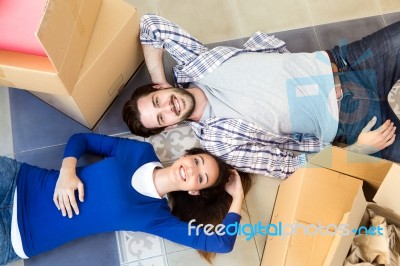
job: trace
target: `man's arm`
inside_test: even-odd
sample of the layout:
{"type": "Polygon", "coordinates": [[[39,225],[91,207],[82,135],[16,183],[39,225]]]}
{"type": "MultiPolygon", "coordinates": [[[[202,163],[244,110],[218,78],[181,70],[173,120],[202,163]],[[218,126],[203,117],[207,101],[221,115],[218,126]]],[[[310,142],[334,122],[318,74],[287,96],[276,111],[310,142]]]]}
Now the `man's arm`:
{"type": "Polygon", "coordinates": [[[208,50],[202,43],[175,24],[159,16],[151,14],[142,16],[140,23],[140,38],[144,53],[146,64],[149,70],[153,83],[164,85],[168,83],[166,80],[163,64],[163,51],[166,50],[181,67],[185,66],[195,59],[202,53],[208,50]]]}
{"type": "Polygon", "coordinates": [[[353,152],[365,154],[371,154],[379,151],[393,144],[396,137],[395,132],[396,128],[393,123],[389,120],[385,121],[380,127],[376,129],[371,131],[377,120],[374,116],[370,122],[364,127],[362,131],[359,135],[357,142],[347,147],[346,149],[353,152]]]}
{"type": "MultiPolygon", "coordinates": [[[[255,33],[246,43],[242,49],[233,47],[219,46],[212,49],[208,49],[198,40],[177,25],[159,16],[151,14],[142,16],[140,24],[140,38],[142,45],[150,46],[154,48],[165,49],[178,64],[173,68],[174,72],[175,80],[178,84],[194,82],[200,79],[217,68],[221,64],[236,54],[243,52],[288,53],[285,43],[274,36],[259,32],[255,33]]],[[[163,81],[166,78],[158,75],[165,70],[161,68],[162,60],[162,56],[158,55],[156,63],[152,66],[155,67],[152,71],[155,80],[159,80],[163,81]]],[[[148,60],[145,55],[146,64],[148,60]]]]}
{"type": "Polygon", "coordinates": [[[148,70],[152,81],[155,85],[155,87],[159,89],[172,87],[172,85],[170,85],[166,79],[163,63],[163,49],[159,48],[157,48],[147,45],[142,45],[145,60],[146,64],[148,70]]]}
{"type": "MultiPolygon", "coordinates": [[[[225,148],[231,149],[229,152],[225,153],[212,152],[216,155],[222,158],[226,162],[241,171],[251,173],[265,175],[274,177],[284,179],[291,175],[294,172],[302,165],[307,162],[305,154],[295,155],[289,151],[285,151],[273,146],[255,144],[253,143],[249,143],[237,146],[232,146],[227,143],[217,143],[218,147],[224,144],[225,148]]],[[[204,148],[208,150],[208,148],[203,146],[204,148]]]]}
{"type": "Polygon", "coordinates": [[[290,135],[284,136],[282,136],[286,138],[277,146],[280,148],[285,150],[289,150],[298,152],[313,153],[319,152],[321,150],[326,146],[331,145],[330,143],[324,143],[319,140],[315,135],[306,133],[296,133],[290,135]]]}
{"type": "Polygon", "coordinates": [[[271,176],[284,179],[290,175],[306,162],[306,158],[305,154],[296,155],[292,152],[283,150],[278,146],[288,140],[288,137],[279,136],[265,132],[259,127],[253,124],[240,119],[225,119],[216,118],[207,120],[205,124],[201,123],[189,122],[199,139],[203,148],[214,154],[241,171],[271,176]]]}

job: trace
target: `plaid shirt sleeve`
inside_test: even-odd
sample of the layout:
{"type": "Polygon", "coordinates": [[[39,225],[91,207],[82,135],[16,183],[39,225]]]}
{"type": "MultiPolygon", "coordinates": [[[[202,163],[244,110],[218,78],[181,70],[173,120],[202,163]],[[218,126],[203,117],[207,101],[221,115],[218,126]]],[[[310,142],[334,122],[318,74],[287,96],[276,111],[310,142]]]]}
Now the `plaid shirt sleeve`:
{"type": "Polygon", "coordinates": [[[244,45],[241,49],[239,48],[220,46],[210,49],[206,48],[201,42],[175,24],[159,16],[152,14],[142,16],[140,24],[140,39],[142,44],[165,49],[174,59],[178,63],[173,67],[175,82],[179,85],[197,81],[214,70],[225,61],[238,53],[247,52],[284,53],[289,52],[286,48],[285,42],[273,36],[260,32],[256,32],[244,45]]]}
{"type": "Polygon", "coordinates": [[[285,136],[285,141],[279,144],[278,147],[283,149],[301,152],[305,152],[309,153],[318,152],[323,148],[328,145],[330,145],[330,143],[324,143],[319,140],[315,135],[306,133],[295,133],[297,134],[293,134],[285,136]]]}
{"type": "Polygon", "coordinates": [[[179,65],[186,65],[198,57],[202,53],[208,50],[203,44],[184,30],[179,27],[175,24],[158,15],[148,14],[141,17],[140,26],[140,40],[142,44],[151,46],[157,48],[162,48],[167,50],[167,51],[179,65]]]}
{"type": "MultiPolygon", "coordinates": [[[[287,136],[281,136],[263,131],[260,127],[251,123],[238,119],[229,119],[213,118],[203,122],[188,122],[191,126],[199,139],[202,146],[210,152],[220,157],[225,161],[239,170],[246,172],[272,176],[283,179],[289,176],[299,167],[306,162],[306,154],[295,155],[293,152],[282,149],[284,147],[299,147],[302,145],[298,141],[287,136]]],[[[320,143],[314,140],[307,142],[308,147],[303,150],[312,151],[320,151],[320,143]]]]}

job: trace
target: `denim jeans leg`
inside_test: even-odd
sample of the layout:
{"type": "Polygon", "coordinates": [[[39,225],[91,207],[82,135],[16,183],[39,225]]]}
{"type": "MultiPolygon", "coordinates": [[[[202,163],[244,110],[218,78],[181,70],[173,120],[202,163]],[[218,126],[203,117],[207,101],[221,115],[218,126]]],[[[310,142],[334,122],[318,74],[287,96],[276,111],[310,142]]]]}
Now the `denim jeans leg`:
{"type": "Polygon", "coordinates": [[[377,122],[373,129],[375,129],[382,124],[380,104],[379,97],[376,90],[368,89],[373,87],[374,83],[365,83],[363,76],[374,76],[370,71],[350,71],[342,74],[340,78],[343,92],[343,98],[341,101],[341,106],[339,116],[339,129],[335,141],[336,142],[344,143],[348,145],[354,144],[356,142],[359,135],[367,123],[375,116],[377,117],[377,122]]]}
{"type": "MultiPolygon", "coordinates": [[[[383,158],[395,161],[400,163],[400,152],[398,156],[395,151],[398,151],[400,146],[400,121],[394,114],[387,102],[388,93],[389,93],[396,81],[400,79],[400,22],[397,22],[374,33],[358,41],[340,47],[336,46],[332,51],[340,68],[344,69],[344,74],[353,73],[353,76],[358,80],[357,83],[365,89],[371,97],[371,103],[375,106],[376,99],[378,99],[380,107],[375,107],[373,111],[376,112],[372,116],[378,116],[378,121],[376,125],[373,129],[375,129],[388,119],[392,120],[397,128],[396,133],[399,136],[393,144],[381,152],[383,158]],[[360,72],[361,75],[355,74],[360,72]]],[[[341,131],[350,130],[354,129],[338,124],[341,131]]],[[[342,102],[341,108],[346,110],[346,102],[342,102]]],[[[359,134],[359,132],[354,131],[346,133],[353,135],[359,134]]],[[[371,116],[371,113],[366,120],[364,126],[371,116]]],[[[347,121],[347,123],[352,123],[352,121],[347,121]]]]}
{"type": "Polygon", "coordinates": [[[346,71],[350,71],[371,70],[375,72],[376,78],[376,83],[380,97],[386,99],[389,92],[393,86],[400,77],[400,22],[397,22],[357,41],[340,47],[336,46],[333,50],[340,67],[347,69],[346,71]]]}
{"type": "Polygon", "coordinates": [[[5,157],[0,157],[0,265],[6,264],[10,262],[15,261],[20,259],[13,250],[11,242],[11,226],[13,206],[14,195],[16,187],[17,178],[19,171],[20,167],[20,163],[12,159],[5,157]]]}

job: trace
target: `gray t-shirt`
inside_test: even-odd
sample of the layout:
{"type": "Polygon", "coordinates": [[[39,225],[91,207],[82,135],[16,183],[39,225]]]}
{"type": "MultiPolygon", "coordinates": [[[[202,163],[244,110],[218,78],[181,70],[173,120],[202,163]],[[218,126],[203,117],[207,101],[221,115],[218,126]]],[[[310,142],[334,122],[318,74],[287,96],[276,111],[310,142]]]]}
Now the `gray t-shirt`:
{"type": "Polygon", "coordinates": [[[211,117],[232,118],[238,118],[254,123],[268,131],[278,134],[290,134],[295,132],[315,134],[322,142],[331,142],[335,137],[338,125],[338,109],[331,66],[326,52],[315,52],[313,53],[280,54],[268,53],[243,53],[229,59],[215,70],[193,85],[203,90],[207,97],[208,101],[207,111],[203,113],[202,121],[211,117]]]}

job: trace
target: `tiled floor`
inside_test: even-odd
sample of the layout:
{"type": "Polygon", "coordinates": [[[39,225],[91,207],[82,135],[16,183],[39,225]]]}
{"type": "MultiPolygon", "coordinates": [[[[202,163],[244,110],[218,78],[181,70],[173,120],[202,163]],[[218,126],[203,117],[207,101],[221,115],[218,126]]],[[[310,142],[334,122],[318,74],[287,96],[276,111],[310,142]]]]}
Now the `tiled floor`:
{"type": "MultiPolygon", "coordinates": [[[[295,52],[327,49],[340,42],[350,42],[400,19],[400,0],[327,0],[323,1],[311,0],[286,0],[282,1],[260,0],[241,1],[237,0],[191,0],[126,0],[137,7],[140,14],[150,12],[160,14],[178,23],[210,46],[220,45],[241,46],[249,35],[258,30],[269,32],[286,41],[290,51],[295,52]]],[[[79,132],[91,131],[25,91],[0,87],[0,155],[5,155],[43,167],[59,168],[64,147],[69,135],[79,132]]],[[[118,232],[101,234],[73,242],[58,249],[25,261],[16,265],[108,265],[170,265],[208,265],[193,250],[147,234],[131,232],[118,232]]],[[[280,180],[267,177],[255,177],[255,183],[246,199],[242,223],[269,222],[272,211],[276,193],[280,180]]],[[[132,137],[121,119],[121,108],[136,86],[151,82],[145,66],[142,66],[113,104],[94,131],[105,134],[132,137]]],[[[182,154],[183,150],[198,144],[190,129],[184,124],[177,128],[145,140],[153,144],[162,161],[167,164],[182,154]]],[[[216,256],[215,265],[259,265],[266,238],[259,236],[247,241],[244,235],[238,239],[233,253],[216,256]]],[[[81,163],[90,162],[94,158],[86,157],[81,163]]],[[[172,63],[169,59],[167,70],[169,71],[172,63]]]]}

